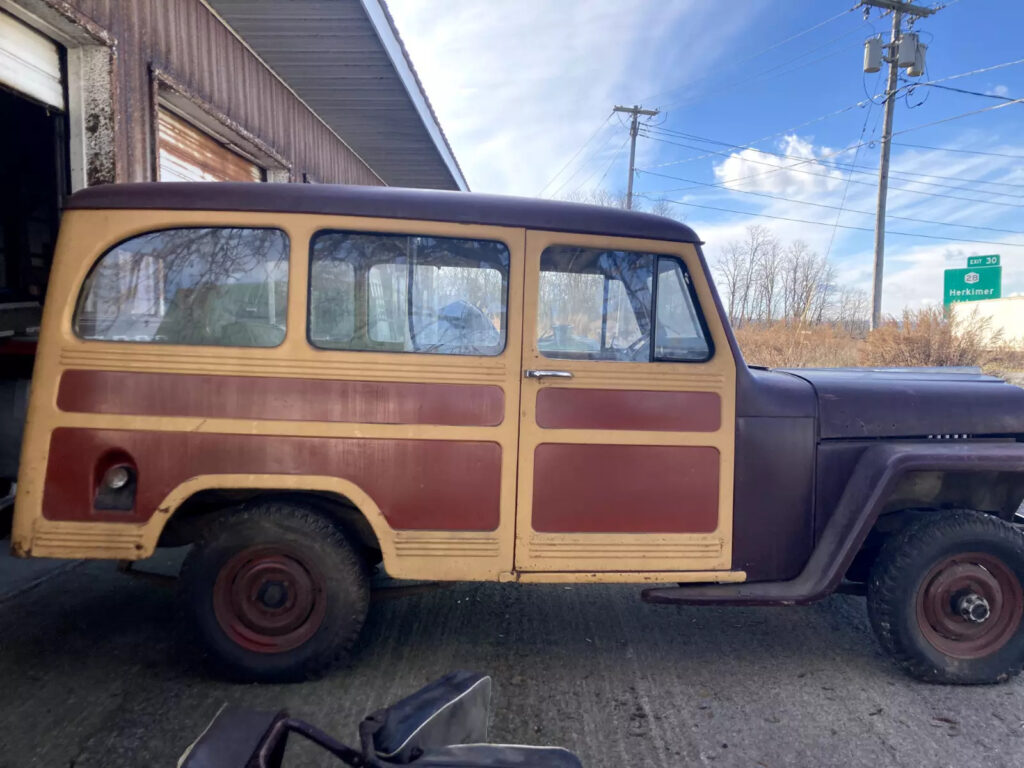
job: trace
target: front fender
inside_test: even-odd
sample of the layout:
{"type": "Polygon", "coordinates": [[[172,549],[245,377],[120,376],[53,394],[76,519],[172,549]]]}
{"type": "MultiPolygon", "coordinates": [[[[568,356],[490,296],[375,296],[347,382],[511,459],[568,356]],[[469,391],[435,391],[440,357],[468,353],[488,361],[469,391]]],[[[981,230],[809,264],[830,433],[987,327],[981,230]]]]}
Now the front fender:
{"type": "Polygon", "coordinates": [[[1024,473],[1024,444],[1020,443],[885,443],[869,447],[859,459],[836,508],[801,573],[792,580],[772,582],[680,586],[644,590],[643,597],[645,601],[696,604],[730,603],[751,605],[768,604],[805,604],[821,599],[835,590],[881,513],[887,499],[903,476],[913,471],[995,471],[1024,473]]]}

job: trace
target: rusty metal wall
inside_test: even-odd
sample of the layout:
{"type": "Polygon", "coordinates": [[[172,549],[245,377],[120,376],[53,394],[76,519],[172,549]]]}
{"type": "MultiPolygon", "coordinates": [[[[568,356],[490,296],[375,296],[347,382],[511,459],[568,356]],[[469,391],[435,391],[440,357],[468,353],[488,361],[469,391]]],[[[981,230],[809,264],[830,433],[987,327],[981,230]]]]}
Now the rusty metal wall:
{"type": "Polygon", "coordinates": [[[120,181],[153,180],[153,69],[167,73],[193,97],[209,104],[223,117],[253,135],[292,165],[292,180],[301,180],[303,172],[320,182],[381,185],[371,170],[325,125],[199,0],[71,0],[68,4],[109,33],[115,40],[116,179],[120,181]]]}

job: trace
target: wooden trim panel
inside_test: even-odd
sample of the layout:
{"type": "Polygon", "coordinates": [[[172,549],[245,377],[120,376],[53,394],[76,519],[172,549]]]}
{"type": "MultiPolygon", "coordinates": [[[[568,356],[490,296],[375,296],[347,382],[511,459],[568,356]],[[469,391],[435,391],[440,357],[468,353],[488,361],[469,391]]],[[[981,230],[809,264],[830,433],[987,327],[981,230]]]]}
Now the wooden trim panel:
{"type": "Polygon", "coordinates": [[[175,488],[195,475],[235,474],[332,475],[343,477],[366,491],[393,529],[456,531],[490,531],[498,528],[501,484],[501,447],[497,443],[480,441],[398,440],[364,438],[323,438],[67,428],[56,428],[51,437],[42,507],[43,517],[49,520],[76,521],[145,522],[156,512],[161,501],[175,488]],[[132,462],[137,470],[138,486],[134,509],[122,512],[95,512],[91,506],[103,461],[112,454],[132,462]]]}
{"type": "Polygon", "coordinates": [[[719,451],[712,447],[698,446],[595,445],[544,443],[535,449],[532,527],[537,532],[555,533],[711,533],[718,527],[719,451]]]}
{"type": "Polygon", "coordinates": [[[536,400],[536,422],[542,428],[699,432],[716,432],[721,424],[721,398],[715,392],[588,389],[551,387],[539,390],[536,400]]]}
{"type": "Polygon", "coordinates": [[[360,423],[459,426],[496,426],[502,423],[505,409],[504,396],[501,386],[312,379],[78,370],[69,370],[62,373],[57,398],[57,407],[66,412],[132,415],[285,420],[360,423]]]}

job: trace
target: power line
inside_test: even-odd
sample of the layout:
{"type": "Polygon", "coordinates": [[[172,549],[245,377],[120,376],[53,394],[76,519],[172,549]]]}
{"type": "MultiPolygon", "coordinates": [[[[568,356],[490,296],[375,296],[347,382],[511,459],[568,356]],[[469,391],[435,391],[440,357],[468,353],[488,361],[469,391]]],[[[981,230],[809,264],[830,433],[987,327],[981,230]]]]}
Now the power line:
{"type": "MultiPolygon", "coordinates": [[[[823,167],[839,170],[839,167],[819,162],[818,158],[806,158],[800,162],[785,166],[745,157],[743,160],[754,164],[768,166],[771,170],[726,180],[712,185],[725,188],[736,183],[766,176],[783,170],[801,174],[835,180],[833,175],[826,173],[817,173],[809,170],[796,168],[796,166],[812,162],[816,162],[823,167]]],[[[947,198],[970,202],[1011,207],[1024,207],[1024,205],[1002,201],[965,197],[898,186],[894,186],[893,189],[919,195],[947,198]]],[[[637,168],[637,172],[678,180],[685,180],[680,177],[637,168]]],[[[907,183],[943,187],[948,186],[927,182],[900,179],[907,183]]],[[[875,187],[873,183],[853,179],[850,183],[866,186],[875,187]]],[[[1014,196],[1009,193],[981,191],[986,194],[997,194],[1005,196],[1014,196]]],[[[652,140],[670,144],[676,143],[648,136],[652,140]]],[[[716,152],[716,154],[732,158],[730,153],[716,152]]],[[[865,146],[866,142],[850,147],[865,146]]],[[[867,171],[855,171],[859,173],[870,173],[867,171]]],[[[962,189],[960,186],[952,189],[962,189]]]]}
{"type": "Polygon", "coordinates": [[[999,157],[1024,160],[1024,155],[992,152],[991,151],[971,150],[959,148],[938,147],[902,142],[892,142],[900,146],[938,151],[999,157]]]}
{"type": "Polygon", "coordinates": [[[991,93],[986,93],[970,90],[947,86],[935,83],[918,83],[911,87],[927,86],[964,94],[985,97],[1007,101],[1014,101],[1014,98],[991,93]]]}
{"type": "Polygon", "coordinates": [[[789,74],[826,60],[835,56],[849,48],[862,46],[860,41],[844,47],[833,47],[834,43],[851,35],[860,33],[862,29],[858,27],[806,52],[754,75],[730,82],[715,88],[712,93],[690,96],[670,103],[661,107],[664,112],[683,105],[691,105],[713,96],[717,98],[721,96],[732,92],[746,85],[758,84],[766,79],[789,74]],[[776,71],[799,61],[806,56],[824,48],[832,48],[831,52],[812,60],[803,62],[792,68],[780,72],[776,71]]]}
{"type": "MultiPolygon", "coordinates": [[[[773,167],[773,170],[732,180],[732,182],[769,175],[781,171],[794,169],[798,166],[807,164],[838,155],[869,143],[863,141],[814,157],[806,158],[790,165],[773,167]]],[[[900,135],[916,130],[978,114],[1000,109],[1024,100],[1020,99],[1011,102],[1007,102],[945,118],[937,121],[900,130],[892,133],[893,136],[900,135]]],[[[972,198],[964,198],[936,193],[903,189],[906,191],[940,197],[949,197],[976,202],[1015,207],[1021,207],[1008,203],[980,200],[972,198]]]]}
{"type": "Polygon", "coordinates": [[[930,127],[966,117],[1001,109],[1014,104],[1018,104],[1024,102],[1024,97],[1014,99],[998,104],[938,120],[932,122],[893,132],[893,136],[903,134],[912,131],[930,127]]]}
{"type": "MultiPolygon", "coordinates": [[[[738,210],[683,201],[657,198],[669,203],[717,211],[777,220],[830,227],[836,226],[845,229],[868,232],[874,232],[873,228],[863,227],[810,220],[738,210]]],[[[890,231],[892,235],[948,241],[1017,247],[1024,247],[1024,243],[1010,243],[999,241],[992,241],[958,238],[943,236],[890,231]]],[[[650,200],[657,200],[646,195],[637,195],[650,200]]]]}
{"type": "MultiPolygon", "coordinates": [[[[841,216],[842,216],[853,175],[855,171],[851,168],[847,176],[846,183],[844,186],[842,196],[834,222],[825,256],[826,262],[829,257],[834,244],[841,216]]],[[[868,109],[862,127],[858,141],[862,144],[865,135],[870,117],[872,104],[868,109]]],[[[852,165],[855,165],[860,151],[859,146],[855,151],[852,165]]]]}
{"type": "MultiPolygon", "coordinates": [[[[842,114],[858,107],[862,107],[868,104],[868,100],[864,100],[835,111],[815,118],[787,129],[755,139],[744,145],[727,145],[738,148],[754,149],[753,145],[769,139],[789,134],[804,127],[842,114]]],[[[651,167],[668,167],[706,158],[719,153],[710,153],[699,157],[689,158],[677,161],[671,161],[657,164],[651,167]]],[[[659,130],[669,130],[660,127],[659,130]]],[[[698,152],[703,150],[695,148],[698,152]]]]}
{"type": "MultiPolygon", "coordinates": [[[[740,150],[748,150],[765,155],[788,159],[804,160],[804,157],[739,145],[661,128],[652,128],[646,130],[655,130],[659,133],[705,143],[715,144],[740,150]]],[[[1024,189],[1024,184],[954,176],[947,176],[910,171],[900,170],[889,173],[904,176],[915,176],[990,185],[1007,186],[1024,189]]],[[[877,173],[877,168],[869,166],[833,161],[822,165],[839,169],[864,169],[857,172],[865,173],[877,173]]],[[[697,151],[705,151],[704,148],[664,141],[662,142],[697,151]]],[[[1016,197],[1024,196],[1012,193],[993,190],[985,193],[1016,197]]],[[[707,156],[714,155],[731,157],[735,154],[710,150],[707,156]]],[[[937,184],[932,185],[952,189],[967,189],[972,187],[937,184]]],[[[918,183],[923,184],[931,182],[920,182],[907,178],[908,183],[918,183]]],[[[648,133],[647,137],[658,142],[659,138],[648,133]]],[[[664,167],[663,163],[652,167],[664,167]]],[[[765,164],[779,167],[769,163],[765,164]]],[[[865,145],[861,141],[860,146],[865,145]]]]}
{"type": "MultiPolygon", "coordinates": [[[[750,190],[723,188],[721,184],[677,177],[670,177],[702,187],[720,188],[726,191],[735,192],[780,201],[840,211],[840,214],[844,211],[857,214],[874,216],[876,212],[849,208],[843,206],[804,200],[750,190]]],[[[1024,231],[1018,230],[1013,230],[977,225],[960,224],[951,222],[888,214],[887,218],[925,224],[983,230],[1003,233],[1024,235],[1024,231]]],[[[666,190],[670,191],[686,191],[684,190],[666,190]]]]}
{"type": "MultiPolygon", "coordinates": [[[[578,163],[576,169],[571,172],[550,194],[551,197],[555,197],[571,182],[582,172],[587,168],[586,160],[595,159],[610,146],[612,145],[616,136],[615,132],[610,132],[603,142],[598,146],[592,147],[590,151],[584,156],[584,160],[578,163]]],[[[592,169],[588,179],[593,175],[594,171],[592,169]]]]}
{"type": "Polygon", "coordinates": [[[1020,64],[1024,64],[1024,58],[1019,59],[979,68],[969,71],[932,80],[921,83],[918,85],[931,85],[974,75],[988,72],[1020,64]]]}
{"type": "Polygon", "coordinates": [[[614,113],[610,112],[605,119],[599,124],[597,128],[583,143],[569,159],[559,170],[541,189],[537,194],[539,198],[544,192],[571,164],[580,154],[596,137],[607,124],[614,113]]]}
{"type": "MultiPolygon", "coordinates": [[[[616,161],[621,155],[626,145],[630,141],[628,136],[615,151],[604,172],[599,179],[598,184],[602,182],[616,161]]],[[[574,194],[582,189],[596,173],[596,168],[581,182],[576,186],[570,194],[574,194]]]]}
{"type": "MultiPolygon", "coordinates": [[[[856,5],[812,26],[786,38],[736,62],[734,66],[743,64],[820,28],[856,10],[856,5]]],[[[648,102],[653,101],[656,97],[677,92],[713,75],[709,74],[694,79],[673,88],[657,92],[642,100],[648,102]]]]}

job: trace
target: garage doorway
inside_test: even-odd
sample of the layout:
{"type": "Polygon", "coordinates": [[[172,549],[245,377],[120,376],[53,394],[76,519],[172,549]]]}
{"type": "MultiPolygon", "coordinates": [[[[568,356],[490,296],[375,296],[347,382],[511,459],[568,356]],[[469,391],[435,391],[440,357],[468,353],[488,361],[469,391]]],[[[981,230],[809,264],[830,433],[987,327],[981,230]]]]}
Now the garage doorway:
{"type": "Polygon", "coordinates": [[[0,266],[0,303],[42,302],[57,234],[61,205],[67,189],[67,152],[65,114],[31,101],[11,91],[0,89],[0,114],[5,116],[0,122],[0,266]]]}
{"type": "Polygon", "coordinates": [[[43,299],[58,228],[60,212],[69,187],[69,165],[64,81],[63,76],[65,53],[56,43],[8,15],[0,14],[0,99],[0,214],[0,338],[31,333],[38,324],[39,306],[43,299]]]}

